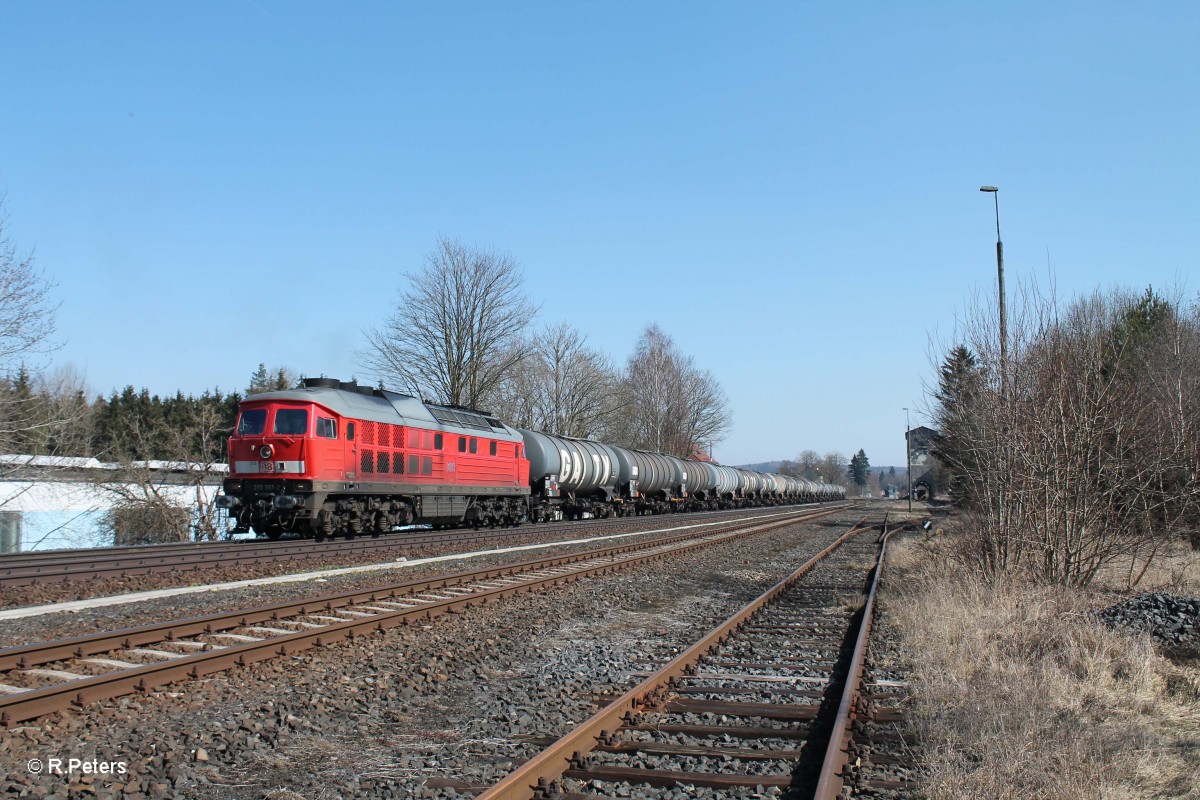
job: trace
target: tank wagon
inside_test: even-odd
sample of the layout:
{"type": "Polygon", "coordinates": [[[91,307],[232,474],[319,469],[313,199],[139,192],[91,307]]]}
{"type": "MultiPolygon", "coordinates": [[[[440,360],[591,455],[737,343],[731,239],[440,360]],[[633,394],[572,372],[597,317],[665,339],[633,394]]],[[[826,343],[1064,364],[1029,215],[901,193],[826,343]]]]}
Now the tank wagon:
{"type": "Polygon", "coordinates": [[[278,538],[287,531],[321,540],[336,536],[379,535],[398,526],[422,522],[436,527],[517,525],[525,522],[817,502],[843,498],[844,489],[827,485],[511,427],[488,412],[426,403],[412,396],[326,378],[306,379],[301,388],[251,395],[241,403],[236,427],[228,443],[230,473],[216,502],[236,520],[236,529],[278,538]]]}

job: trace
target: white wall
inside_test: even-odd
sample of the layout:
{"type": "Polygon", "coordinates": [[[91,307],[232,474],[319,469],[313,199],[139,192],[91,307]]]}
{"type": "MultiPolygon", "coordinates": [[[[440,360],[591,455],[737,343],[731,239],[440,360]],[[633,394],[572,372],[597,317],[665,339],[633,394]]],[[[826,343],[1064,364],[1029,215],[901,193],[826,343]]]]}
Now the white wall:
{"type": "MultiPolygon", "coordinates": [[[[21,513],[21,551],[82,547],[108,546],[113,542],[104,536],[97,525],[102,514],[111,508],[117,495],[87,483],[62,481],[0,481],[0,511],[21,513]]],[[[161,494],[184,507],[195,507],[197,489],[192,486],[171,486],[160,487],[161,494]]],[[[204,486],[200,490],[204,502],[209,502],[219,490],[219,486],[204,486]]]]}

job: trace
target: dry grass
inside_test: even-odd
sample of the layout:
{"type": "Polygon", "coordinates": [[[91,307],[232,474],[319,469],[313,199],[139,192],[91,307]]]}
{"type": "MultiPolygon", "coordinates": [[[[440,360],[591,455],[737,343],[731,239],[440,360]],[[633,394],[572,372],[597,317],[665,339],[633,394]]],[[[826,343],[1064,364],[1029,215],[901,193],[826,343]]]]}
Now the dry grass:
{"type": "Polygon", "coordinates": [[[1105,566],[1098,575],[1095,584],[1098,589],[1126,590],[1132,587],[1135,591],[1164,592],[1197,596],[1200,592],[1200,552],[1184,542],[1176,541],[1160,547],[1147,568],[1143,558],[1118,560],[1105,566]]]}
{"type": "Polygon", "coordinates": [[[901,543],[893,552],[884,600],[888,615],[904,639],[904,649],[914,666],[912,720],[928,769],[922,793],[933,800],[953,798],[1059,798],[1063,800],[1116,798],[1200,798],[1200,664],[1175,664],[1156,653],[1148,637],[1112,631],[1093,622],[1086,612],[1111,600],[1111,595],[1064,591],[1022,583],[990,585],[965,573],[952,556],[953,537],[923,537],[901,543]]]}

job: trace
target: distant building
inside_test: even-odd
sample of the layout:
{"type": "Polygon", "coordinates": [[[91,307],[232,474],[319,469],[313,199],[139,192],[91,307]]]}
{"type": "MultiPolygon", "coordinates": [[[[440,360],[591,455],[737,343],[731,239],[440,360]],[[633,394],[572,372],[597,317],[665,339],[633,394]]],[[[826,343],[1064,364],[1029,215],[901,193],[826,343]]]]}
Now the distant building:
{"type": "Polygon", "coordinates": [[[909,468],[912,475],[913,498],[924,500],[933,497],[936,491],[937,459],[931,452],[937,444],[938,431],[925,426],[919,426],[908,431],[906,435],[910,461],[909,468]]]}
{"type": "MultiPolygon", "coordinates": [[[[135,484],[116,484],[126,465],[107,464],[96,459],[21,455],[0,455],[0,553],[67,548],[106,546],[113,544],[105,535],[99,524],[104,514],[112,508],[119,495],[105,488],[106,483],[136,490],[135,484]]],[[[159,494],[185,508],[197,508],[201,503],[208,504],[219,490],[227,465],[200,465],[181,462],[152,461],[135,462],[132,467],[150,472],[159,494]],[[210,474],[199,486],[195,480],[197,470],[210,474]]]]}
{"type": "Polygon", "coordinates": [[[931,451],[935,445],[938,434],[936,430],[923,426],[908,430],[907,435],[911,464],[912,468],[928,464],[931,457],[931,451]]]}

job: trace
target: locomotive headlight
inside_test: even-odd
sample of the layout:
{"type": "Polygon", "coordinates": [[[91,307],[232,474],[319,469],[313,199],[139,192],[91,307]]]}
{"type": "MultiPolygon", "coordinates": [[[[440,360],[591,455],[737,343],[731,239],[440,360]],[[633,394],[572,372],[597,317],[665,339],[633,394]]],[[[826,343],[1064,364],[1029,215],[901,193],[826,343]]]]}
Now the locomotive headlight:
{"type": "Polygon", "coordinates": [[[273,450],[272,446],[268,444],[265,444],[259,448],[259,453],[261,460],[269,460],[273,454],[273,450]]]}

